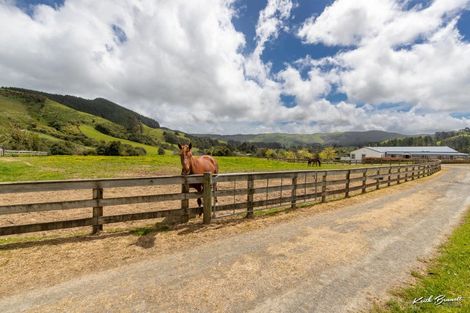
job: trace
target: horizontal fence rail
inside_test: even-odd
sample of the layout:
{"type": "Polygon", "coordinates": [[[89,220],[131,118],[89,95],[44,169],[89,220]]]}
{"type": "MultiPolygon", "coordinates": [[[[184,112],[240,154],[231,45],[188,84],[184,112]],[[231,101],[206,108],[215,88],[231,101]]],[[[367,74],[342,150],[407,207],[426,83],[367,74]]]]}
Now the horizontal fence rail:
{"type": "Polygon", "coordinates": [[[16,150],[6,150],[0,149],[0,156],[23,156],[27,155],[36,156],[47,156],[48,154],[47,152],[41,151],[36,151],[16,150]]]}
{"type": "Polygon", "coordinates": [[[284,206],[295,208],[302,202],[307,204],[320,203],[341,197],[347,198],[356,194],[378,189],[432,175],[442,168],[439,160],[425,163],[332,170],[316,170],[248,173],[220,174],[215,176],[209,173],[202,175],[151,177],[137,178],[76,180],[6,183],[0,183],[0,194],[31,194],[78,190],[91,190],[93,197],[88,199],[0,205],[0,218],[7,216],[48,212],[60,213],[75,209],[90,208],[92,213],[88,217],[61,221],[41,222],[16,225],[0,226],[0,235],[7,235],[76,227],[91,226],[94,233],[101,231],[106,224],[166,217],[181,222],[186,222],[198,213],[203,213],[203,223],[210,223],[213,215],[243,214],[248,218],[253,217],[256,210],[284,206]],[[178,208],[162,209],[143,212],[132,212],[114,215],[104,215],[104,208],[125,205],[135,205],[145,203],[165,203],[169,201],[178,201],[178,208]],[[104,197],[105,189],[122,188],[124,195],[128,189],[139,187],[158,187],[167,185],[181,188],[181,192],[166,192],[161,194],[139,195],[128,195],[120,197],[104,197]],[[203,210],[195,206],[190,208],[190,200],[202,198],[203,210]],[[202,186],[200,193],[189,190],[196,185],[202,186]]]}
{"type": "MultiPolygon", "coordinates": [[[[351,165],[355,164],[357,165],[361,164],[365,165],[380,164],[393,164],[397,165],[408,164],[412,164],[422,162],[429,162],[429,159],[417,159],[395,158],[367,158],[362,160],[352,159],[344,159],[324,160],[320,159],[321,165],[332,164],[347,164],[351,165]]],[[[266,157],[259,157],[267,160],[280,161],[291,163],[303,163],[308,164],[309,159],[300,157],[296,158],[288,158],[266,157]]],[[[309,166],[315,167],[319,166],[314,163],[309,166]]]]}

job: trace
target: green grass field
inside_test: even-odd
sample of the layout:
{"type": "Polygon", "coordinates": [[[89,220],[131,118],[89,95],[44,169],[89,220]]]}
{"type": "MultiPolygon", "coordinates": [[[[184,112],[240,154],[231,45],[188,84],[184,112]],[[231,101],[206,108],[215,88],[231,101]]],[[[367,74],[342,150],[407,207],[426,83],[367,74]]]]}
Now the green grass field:
{"type": "MultiPolygon", "coordinates": [[[[171,155],[156,156],[130,157],[96,156],[58,156],[36,157],[0,157],[0,181],[5,182],[67,179],[90,178],[100,178],[161,175],[179,175],[181,168],[179,156],[171,155]]],[[[216,157],[221,173],[238,172],[269,171],[300,170],[310,169],[305,164],[293,163],[246,157],[216,157]]],[[[348,168],[344,165],[328,165],[321,166],[321,169],[348,168]]]]}
{"type": "Polygon", "coordinates": [[[446,244],[439,249],[439,256],[434,260],[431,263],[424,274],[413,272],[412,274],[419,280],[413,287],[402,289],[396,292],[396,298],[381,306],[376,306],[371,312],[376,313],[428,313],[447,312],[451,313],[464,312],[470,312],[470,212],[465,217],[463,224],[456,229],[446,244]],[[442,295],[448,299],[462,297],[462,300],[454,303],[446,303],[439,305],[435,303],[435,297],[442,295]],[[433,295],[434,303],[426,303],[412,304],[413,300],[422,297],[428,298],[433,295]]]}

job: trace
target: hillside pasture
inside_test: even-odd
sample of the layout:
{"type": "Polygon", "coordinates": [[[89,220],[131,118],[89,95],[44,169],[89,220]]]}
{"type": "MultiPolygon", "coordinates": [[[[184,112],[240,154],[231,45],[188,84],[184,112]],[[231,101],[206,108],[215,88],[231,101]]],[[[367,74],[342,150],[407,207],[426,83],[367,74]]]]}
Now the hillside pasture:
{"type": "Polygon", "coordinates": [[[97,130],[93,127],[89,125],[80,125],[80,131],[86,136],[95,140],[100,141],[110,142],[115,141],[120,141],[121,143],[130,145],[134,147],[138,147],[142,148],[146,150],[147,154],[151,154],[155,155],[159,152],[157,147],[144,144],[124,139],[113,137],[102,133],[97,130]]]}

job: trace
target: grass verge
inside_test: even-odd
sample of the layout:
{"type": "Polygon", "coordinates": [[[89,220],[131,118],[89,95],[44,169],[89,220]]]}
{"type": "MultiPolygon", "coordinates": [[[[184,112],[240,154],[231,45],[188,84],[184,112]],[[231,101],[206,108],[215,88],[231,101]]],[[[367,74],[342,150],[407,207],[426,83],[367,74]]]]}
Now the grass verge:
{"type": "Polygon", "coordinates": [[[411,287],[401,289],[396,292],[395,298],[382,305],[376,304],[371,312],[376,313],[415,313],[428,312],[432,313],[437,312],[470,312],[470,211],[465,217],[463,222],[453,233],[447,242],[439,248],[439,255],[436,259],[432,260],[424,273],[420,273],[415,271],[411,273],[417,280],[415,284],[411,287]],[[441,300],[443,295],[447,300],[462,297],[460,301],[437,304],[441,300]],[[419,303],[413,304],[414,299],[420,299],[422,296],[422,301],[430,299],[430,303],[419,303]]]}

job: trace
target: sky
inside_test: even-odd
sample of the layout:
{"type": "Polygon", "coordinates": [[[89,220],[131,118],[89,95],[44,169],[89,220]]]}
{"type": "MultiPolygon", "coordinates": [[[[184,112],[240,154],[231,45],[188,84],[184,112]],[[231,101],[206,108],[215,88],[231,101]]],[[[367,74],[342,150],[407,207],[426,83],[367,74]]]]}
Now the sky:
{"type": "Polygon", "coordinates": [[[215,133],[224,134],[276,132],[299,133],[374,130],[381,130],[412,134],[459,129],[470,126],[470,0],[306,0],[119,0],[0,0],[0,85],[34,89],[53,93],[70,94],[87,98],[103,97],[157,120],[163,126],[191,133],[215,133]]]}

